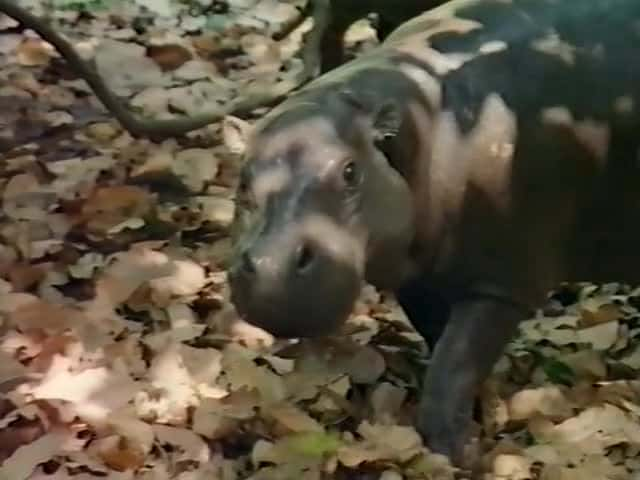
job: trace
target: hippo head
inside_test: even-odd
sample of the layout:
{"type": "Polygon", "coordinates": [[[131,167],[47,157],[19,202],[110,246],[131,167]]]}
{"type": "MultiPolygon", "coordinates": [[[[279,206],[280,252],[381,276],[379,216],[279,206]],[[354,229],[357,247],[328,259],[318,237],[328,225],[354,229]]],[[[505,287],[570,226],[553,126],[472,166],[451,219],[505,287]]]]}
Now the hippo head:
{"type": "Polygon", "coordinates": [[[246,162],[242,170],[237,195],[235,253],[229,269],[232,302],[245,320],[281,338],[321,336],[332,333],[347,319],[365,280],[383,288],[396,286],[402,276],[413,234],[413,210],[411,193],[407,183],[377,147],[379,139],[396,133],[401,123],[399,112],[391,104],[369,109],[350,92],[337,92],[323,95],[321,101],[291,99],[273,111],[248,133],[245,152],[246,162]]]}

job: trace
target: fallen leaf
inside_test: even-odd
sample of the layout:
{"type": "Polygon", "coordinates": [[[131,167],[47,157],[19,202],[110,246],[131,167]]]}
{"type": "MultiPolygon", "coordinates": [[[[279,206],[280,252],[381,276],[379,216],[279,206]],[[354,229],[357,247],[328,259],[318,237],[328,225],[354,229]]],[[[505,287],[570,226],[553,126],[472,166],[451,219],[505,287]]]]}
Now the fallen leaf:
{"type": "Polygon", "coordinates": [[[537,415],[541,415],[556,419],[563,419],[571,417],[573,413],[571,405],[561,387],[555,386],[545,386],[533,389],[522,390],[514,394],[508,402],[508,406],[510,418],[514,420],[525,420],[537,415]]]}
{"type": "Polygon", "coordinates": [[[407,393],[406,389],[394,385],[388,382],[382,382],[375,387],[371,397],[371,402],[374,412],[374,418],[377,420],[382,420],[386,421],[395,417],[400,411],[407,397],[407,393]]]}
{"type": "Polygon", "coordinates": [[[147,53],[164,72],[175,70],[188,61],[192,59],[192,54],[187,49],[180,45],[174,44],[169,44],[165,45],[152,45],[148,47],[147,53]]]}
{"type": "Polygon", "coordinates": [[[99,73],[107,82],[109,87],[121,95],[129,95],[136,90],[153,86],[164,86],[167,81],[163,76],[160,67],[150,58],[146,56],[146,48],[131,42],[124,42],[108,39],[103,39],[95,51],[95,64],[99,73]]]}
{"type": "Polygon", "coordinates": [[[199,149],[193,148],[179,151],[171,163],[171,168],[177,177],[193,192],[201,192],[206,184],[214,180],[218,172],[219,166],[219,161],[209,149],[199,149]]]}
{"type": "Polygon", "coordinates": [[[164,304],[170,299],[174,297],[193,295],[199,292],[204,286],[207,280],[203,267],[193,261],[187,260],[173,260],[169,266],[171,274],[151,279],[149,282],[152,292],[153,297],[158,304],[164,304]]]}
{"type": "Polygon", "coordinates": [[[44,435],[29,444],[22,446],[0,466],[0,478],[5,479],[19,479],[28,478],[38,464],[49,460],[60,452],[63,443],[64,435],[60,432],[52,432],[44,435]]]}
{"type": "Polygon", "coordinates": [[[139,387],[126,373],[105,367],[89,368],[79,372],[74,371],[73,359],[57,355],[53,357],[49,370],[39,383],[30,385],[24,384],[20,386],[19,390],[36,398],[47,399],[63,400],[73,403],[74,408],[81,417],[93,421],[102,422],[114,411],[125,406],[134,396],[139,387]]]}
{"type": "Polygon", "coordinates": [[[179,461],[193,461],[203,463],[209,462],[209,448],[199,436],[190,430],[183,428],[178,428],[155,424],[153,430],[157,439],[162,444],[166,444],[171,445],[179,449],[180,453],[177,457],[179,461]]]}
{"type": "Polygon", "coordinates": [[[372,425],[365,421],[358,428],[358,433],[363,437],[362,441],[357,441],[339,448],[337,455],[340,462],[347,467],[355,467],[363,463],[394,460],[399,461],[405,461],[419,453],[423,449],[421,436],[411,427],[379,425],[372,425]]]}
{"type": "Polygon", "coordinates": [[[117,471],[122,472],[129,470],[136,470],[142,467],[144,463],[144,452],[134,445],[130,445],[126,440],[116,435],[96,439],[91,445],[91,449],[108,467],[117,471]]]}
{"type": "Polygon", "coordinates": [[[605,323],[601,323],[589,328],[581,329],[577,331],[577,340],[578,342],[590,344],[594,350],[600,351],[608,349],[614,345],[618,337],[619,325],[618,321],[612,321],[605,323]]]}
{"type": "Polygon", "coordinates": [[[495,461],[494,459],[493,471],[497,479],[520,480],[528,480],[533,478],[531,470],[533,461],[525,457],[517,455],[506,455],[504,454],[496,456],[495,461]]]}
{"type": "Polygon", "coordinates": [[[138,392],[135,398],[136,409],[140,417],[145,420],[174,425],[184,425],[188,418],[188,410],[198,404],[194,381],[185,365],[179,344],[171,343],[155,355],[148,370],[148,378],[151,387],[138,392]]]}
{"type": "Polygon", "coordinates": [[[383,356],[373,348],[367,346],[356,351],[354,355],[349,358],[346,368],[351,378],[354,383],[372,384],[376,382],[384,372],[386,367],[385,361],[383,356]]]}
{"type": "Polygon", "coordinates": [[[27,39],[18,46],[17,52],[17,58],[20,64],[24,66],[40,66],[47,65],[53,56],[54,51],[52,46],[40,39],[27,39]]]}
{"type": "Polygon", "coordinates": [[[270,406],[266,411],[270,417],[277,421],[279,425],[291,432],[299,433],[302,432],[322,432],[323,430],[322,426],[314,419],[294,405],[288,404],[280,404],[282,405],[270,406]]]}

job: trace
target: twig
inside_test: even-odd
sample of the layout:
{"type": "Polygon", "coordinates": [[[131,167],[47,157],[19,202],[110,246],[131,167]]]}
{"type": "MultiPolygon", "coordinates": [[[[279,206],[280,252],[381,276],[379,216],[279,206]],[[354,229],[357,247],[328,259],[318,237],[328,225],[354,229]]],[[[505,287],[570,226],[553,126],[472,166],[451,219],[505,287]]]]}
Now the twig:
{"type": "Polygon", "coordinates": [[[283,82],[271,89],[251,94],[231,101],[222,109],[201,115],[165,120],[158,120],[146,118],[137,118],[128,108],[107,86],[94,67],[79,56],[69,42],[60,35],[43,19],[37,17],[20,7],[12,0],[0,0],[0,11],[14,19],[27,28],[32,30],[53,46],[81,79],[85,80],[98,99],[129,133],[135,137],[146,137],[154,139],[161,139],[171,136],[179,136],[217,121],[229,114],[244,115],[256,109],[276,102],[307,79],[309,74],[306,69],[301,78],[296,79],[301,83],[291,82],[283,82]]]}

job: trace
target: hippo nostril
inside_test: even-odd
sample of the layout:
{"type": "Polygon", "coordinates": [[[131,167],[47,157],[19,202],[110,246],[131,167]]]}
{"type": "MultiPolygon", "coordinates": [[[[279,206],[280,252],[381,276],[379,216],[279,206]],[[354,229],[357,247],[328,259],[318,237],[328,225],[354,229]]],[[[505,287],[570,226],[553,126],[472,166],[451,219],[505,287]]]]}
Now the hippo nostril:
{"type": "Polygon", "coordinates": [[[297,248],[296,255],[296,266],[298,273],[305,273],[313,263],[315,255],[311,247],[307,244],[304,244],[297,248]]]}
{"type": "Polygon", "coordinates": [[[244,272],[252,275],[256,273],[256,266],[254,261],[249,251],[244,251],[241,256],[241,267],[244,272]]]}

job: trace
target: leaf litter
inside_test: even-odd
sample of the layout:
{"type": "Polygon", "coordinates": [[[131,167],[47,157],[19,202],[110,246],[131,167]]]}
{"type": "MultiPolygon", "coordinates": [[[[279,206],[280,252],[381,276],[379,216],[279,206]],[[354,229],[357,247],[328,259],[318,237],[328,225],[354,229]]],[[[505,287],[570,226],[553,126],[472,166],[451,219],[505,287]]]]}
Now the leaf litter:
{"type": "MultiPolygon", "coordinates": [[[[393,300],[368,286],[341,335],[314,341],[281,341],[239,319],[231,306],[224,268],[230,251],[230,229],[241,150],[228,118],[181,138],[156,143],[131,137],[114,121],[47,43],[28,32],[14,33],[14,23],[0,15],[0,199],[0,479],[265,479],[378,478],[383,480],[466,478],[443,458],[428,451],[411,424],[427,351],[393,300]]],[[[523,324],[483,388],[470,456],[483,479],[632,479],[640,476],[640,347],[640,291],[622,284],[565,286],[550,297],[549,305],[523,324]]],[[[167,0],[120,2],[55,1],[53,10],[38,0],[30,0],[22,5],[49,18],[135,109],[159,118],[195,113],[255,90],[295,78],[302,67],[298,54],[306,22],[279,42],[272,37],[296,22],[305,1],[252,0],[175,2],[167,0]]],[[[350,38],[364,50],[375,43],[375,32],[363,22],[355,25],[350,38]]]]}

